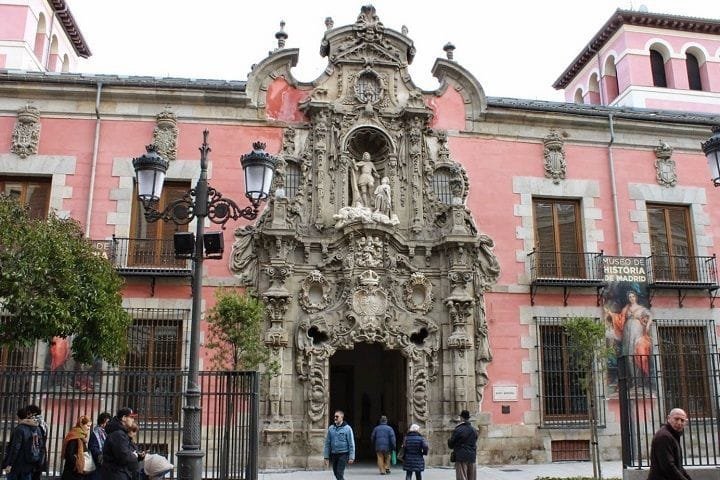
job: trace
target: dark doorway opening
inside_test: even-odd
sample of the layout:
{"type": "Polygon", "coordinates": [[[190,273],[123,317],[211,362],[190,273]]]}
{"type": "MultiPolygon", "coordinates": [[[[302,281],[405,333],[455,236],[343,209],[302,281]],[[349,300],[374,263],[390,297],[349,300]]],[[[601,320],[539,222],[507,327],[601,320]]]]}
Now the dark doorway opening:
{"type": "Polygon", "coordinates": [[[399,351],[385,350],[379,344],[356,344],[353,350],[339,350],[330,358],[330,415],[336,410],[344,411],[346,420],[353,429],[355,435],[357,460],[375,460],[375,453],[370,441],[371,432],[378,423],[381,415],[387,415],[389,424],[398,432],[406,432],[407,424],[406,360],[399,351]]]}

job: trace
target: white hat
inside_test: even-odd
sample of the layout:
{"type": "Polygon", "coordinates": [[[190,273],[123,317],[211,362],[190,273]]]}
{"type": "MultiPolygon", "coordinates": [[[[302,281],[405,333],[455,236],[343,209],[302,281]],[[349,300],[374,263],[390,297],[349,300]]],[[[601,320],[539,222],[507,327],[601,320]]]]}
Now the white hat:
{"type": "Polygon", "coordinates": [[[412,424],[409,429],[409,431],[414,432],[419,432],[420,428],[421,427],[417,424],[412,424]]]}
{"type": "Polygon", "coordinates": [[[146,454],[144,461],[144,470],[146,474],[152,478],[161,478],[174,469],[174,467],[164,456],[157,454],[146,454]]]}

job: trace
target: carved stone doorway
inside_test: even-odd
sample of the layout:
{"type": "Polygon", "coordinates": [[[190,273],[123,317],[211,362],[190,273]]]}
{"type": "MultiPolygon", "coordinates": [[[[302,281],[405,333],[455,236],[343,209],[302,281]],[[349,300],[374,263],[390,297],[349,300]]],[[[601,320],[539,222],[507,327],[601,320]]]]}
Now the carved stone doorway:
{"type": "Polygon", "coordinates": [[[375,461],[375,453],[370,441],[371,432],[378,423],[381,415],[387,415],[389,424],[399,432],[404,432],[407,428],[406,359],[399,350],[384,350],[380,344],[359,343],[351,350],[339,350],[330,358],[330,413],[339,410],[344,411],[346,420],[353,428],[356,440],[356,457],[358,461],[375,461]]]}

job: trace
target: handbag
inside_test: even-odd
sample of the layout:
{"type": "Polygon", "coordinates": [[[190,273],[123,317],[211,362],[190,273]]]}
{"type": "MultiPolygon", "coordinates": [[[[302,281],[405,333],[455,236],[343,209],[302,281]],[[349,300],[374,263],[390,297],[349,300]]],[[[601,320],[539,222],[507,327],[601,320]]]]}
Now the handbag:
{"type": "Polygon", "coordinates": [[[392,465],[396,465],[397,463],[397,452],[394,450],[392,450],[391,455],[391,463],[392,465]]]}
{"type": "Polygon", "coordinates": [[[83,455],[83,474],[93,473],[96,469],[96,465],[90,452],[84,450],[83,455]]]}

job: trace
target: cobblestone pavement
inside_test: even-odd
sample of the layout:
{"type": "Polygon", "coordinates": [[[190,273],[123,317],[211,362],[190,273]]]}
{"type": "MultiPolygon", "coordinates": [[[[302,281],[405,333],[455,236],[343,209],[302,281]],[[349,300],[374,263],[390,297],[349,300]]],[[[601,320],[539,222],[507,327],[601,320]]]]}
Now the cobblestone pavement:
{"type": "MultiPolygon", "coordinates": [[[[533,480],[538,477],[562,477],[585,476],[592,477],[592,464],[588,462],[565,462],[548,464],[520,465],[478,466],[477,473],[478,480],[533,480]]],[[[404,480],[405,476],[400,466],[396,466],[389,475],[381,476],[373,463],[363,463],[349,466],[345,473],[345,480],[389,480],[393,479],[404,480]]],[[[286,471],[260,471],[259,480],[335,480],[331,470],[318,471],[290,470],[286,471]]],[[[454,469],[450,467],[437,467],[426,469],[422,476],[423,480],[454,480],[454,469]]],[[[620,461],[615,462],[603,462],[602,467],[603,478],[622,478],[622,466],[620,461]]]]}

